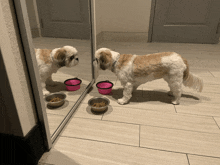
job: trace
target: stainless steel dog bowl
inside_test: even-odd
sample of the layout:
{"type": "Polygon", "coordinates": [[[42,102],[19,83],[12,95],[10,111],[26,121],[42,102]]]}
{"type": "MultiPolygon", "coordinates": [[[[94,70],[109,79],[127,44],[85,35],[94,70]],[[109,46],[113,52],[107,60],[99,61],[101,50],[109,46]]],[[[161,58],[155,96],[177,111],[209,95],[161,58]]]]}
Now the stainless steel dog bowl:
{"type": "Polygon", "coordinates": [[[53,93],[49,95],[48,94],[45,98],[45,102],[46,101],[48,106],[51,107],[55,108],[58,107],[62,106],[64,104],[66,96],[64,93],[53,93]],[[53,99],[57,97],[61,99],[62,100],[55,102],[49,102],[53,99]]]}
{"type": "Polygon", "coordinates": [[[97,112],[99,113],[104,112],[108,109],[108,106],[110,102],[109,99],[108,99],[104,97],[95,97],[91,98],[88,102],[89,107],[90,106],[92,111],[97,112]],[[93,107],[92,105],[95,103],[100,103],[103,102],[107,105],[106,106],[100,107],[93,107]]]}

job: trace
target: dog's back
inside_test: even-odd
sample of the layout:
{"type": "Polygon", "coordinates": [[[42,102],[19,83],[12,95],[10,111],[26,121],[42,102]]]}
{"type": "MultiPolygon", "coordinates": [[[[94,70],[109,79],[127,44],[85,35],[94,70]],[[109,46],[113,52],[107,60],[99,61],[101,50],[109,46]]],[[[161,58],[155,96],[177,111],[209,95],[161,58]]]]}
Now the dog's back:
{"type": "Polygon", "coordinates": [[[203,87],[203,82],[200,78],[193,74],[189,71],[189,66],[187,60],[182,57],[178,54],[174,52],[161,52],[163,53],[158,53],[140,56],[136,55],[133,62],[133,74],[135,78],[143,77],[147,77],[152,76],[151,80],[156,79],[163,78],[167,79],[167,77],[175,77],[182,76],[183,80],[182,79],[184,86],[191,88],[192,88],[200,92],[202,91],[203,87]]]}

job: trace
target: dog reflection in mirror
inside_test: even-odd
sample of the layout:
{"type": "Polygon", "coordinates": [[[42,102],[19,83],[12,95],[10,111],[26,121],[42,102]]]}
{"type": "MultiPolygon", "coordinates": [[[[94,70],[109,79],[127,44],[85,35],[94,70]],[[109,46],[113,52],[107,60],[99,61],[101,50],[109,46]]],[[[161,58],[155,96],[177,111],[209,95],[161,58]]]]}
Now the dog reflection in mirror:
{"type": "Polygon", "coordinates": [[[53,86],[55,86],[59,84],[58,82],[54,82],[52,79],[52,74],[57,72],[58,69],[65,66],[68,67],[72,67],[78,64],[79,62],[78,56],[77,55],[78,51],[74,47],[70,46],[65,46],[61,48],[56,48],[52,50],[50,49],[35,49],[36,57],[38,65],[39,73],[40,73],[41,83],[43,91],[43,95],[45,96],[49,94],[50,92],[46,90],[46,85],[53,86]]]}
{"type": "Polygon", "coordinates": [[[117,100],[119,104],[124,104],[128,102],[132,96],[132,92],[138,88],[141,84],[158,79],[163,78],[168,84],[170,88],[168,94],[174,96],[172,102],[174,105],[178,104],[182,93],[182,85],[189,87],[201,92],[203,88],[203,80],[193,74],[189,70],[189,66],[186,59],[184,59],[178,54],[174,52],[165,52],[152,54],[142,55],[120,54],[107,48],[101,48],[96,51],[95,56],[98,62],[98,68],[104,70],[108,69],[115,73],[124,88],[123,93],[123,97],[117,100]]]}

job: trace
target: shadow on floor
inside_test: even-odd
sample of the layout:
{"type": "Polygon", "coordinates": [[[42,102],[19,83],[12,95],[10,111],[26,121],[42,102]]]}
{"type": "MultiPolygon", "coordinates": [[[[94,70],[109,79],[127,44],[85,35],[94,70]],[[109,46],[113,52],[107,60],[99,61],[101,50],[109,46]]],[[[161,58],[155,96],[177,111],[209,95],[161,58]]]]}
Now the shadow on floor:
{"type": "MultiPolygon", "coordinates": [[[[66,89],[66,85],[65,84],[61,82],[57,82],[58,85],[57,85],[53,87],[54,86],[48,86],[47,84],[46,89],[52,93],[59,92],[63,92],[61,91],[66,92],[67,90],[66,89]]],[[[76,91],[74,91],[74,94],[79,94],[83,93],[83,92],[88,85],[89,84],[85,84],[81,83],[80,85],[80,89],[76,91]]]]}
{"type": "Polygon", "coordinates": [[[43,154],[43,158],[40,159],[43,159],[39,161],[42,161],[37,164],[39,165],[54,165],[58,164],[73,165],[80,165],[80,164],[73,160],[75,159],[68,156],[67,155],[65,152],[61,152],[58,150],[54,148],[49,152],[46,152],[44,156],[43,154]],[[49,161],[49,164],[48,163],[44,163],[45,161],[49,161]],[[48,160],[47,158],[48,156],[48,160]]]}
{"type": "MultiPolygon", "coordinates": [[[[128,103],[129,104],[130,102],[137,103],[142,103],[147,102],[145,103],[156,102],[160,102],[164,103],[171,104],[172,96],[168,96],[167,91],[163,90],[157,90],[159,91],[153,90],[155,91],[147,90],[137,90],[133,93],[132,97],[128,103]]],[[[104,95],[107,97],[112,100],[116,101],[121,98],[123,97],[123,89],[121,88],[117,89],[112,89],[112,91],[110,95],[104,95]]],[[[186,94],[182,94],[181,98],[182,100],[186,100],[191,102],[191,104],[195,104],[199,102],[201,100],[197,97],[192,95],[186,94]]],[[[91,93],[90,93],[91,95],[93,94],[91,93]]]]}

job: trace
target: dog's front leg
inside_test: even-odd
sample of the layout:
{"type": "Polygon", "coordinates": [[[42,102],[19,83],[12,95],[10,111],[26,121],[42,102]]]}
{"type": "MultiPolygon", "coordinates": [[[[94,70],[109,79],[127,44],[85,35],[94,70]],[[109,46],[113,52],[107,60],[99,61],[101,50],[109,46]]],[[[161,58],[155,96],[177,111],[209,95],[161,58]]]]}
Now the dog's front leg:
{"type": "Polygon", "coordinates": [[[46,91],[46,86],[45,82],[41,82],[41,84],[44,97],[45,96],[49,95],[50,93],[47,89],[46,91]]]}
{"type": "Polygon", "coordinates": [[[55,86],[59,84],[59,83],[52,80],[52,76],[51,76],[47,78],[46,83],[47,85],[51,86],[55,86]]]}
{"type": "Polygon", "coordinates": [[[127,103],[130,99],[132,97],[133,85],[133,84],[129,82],[128,81],[124,87],[123,93],[123,97],[120,99],[118,99],[118,103],[122,105],[127,103]]]}

